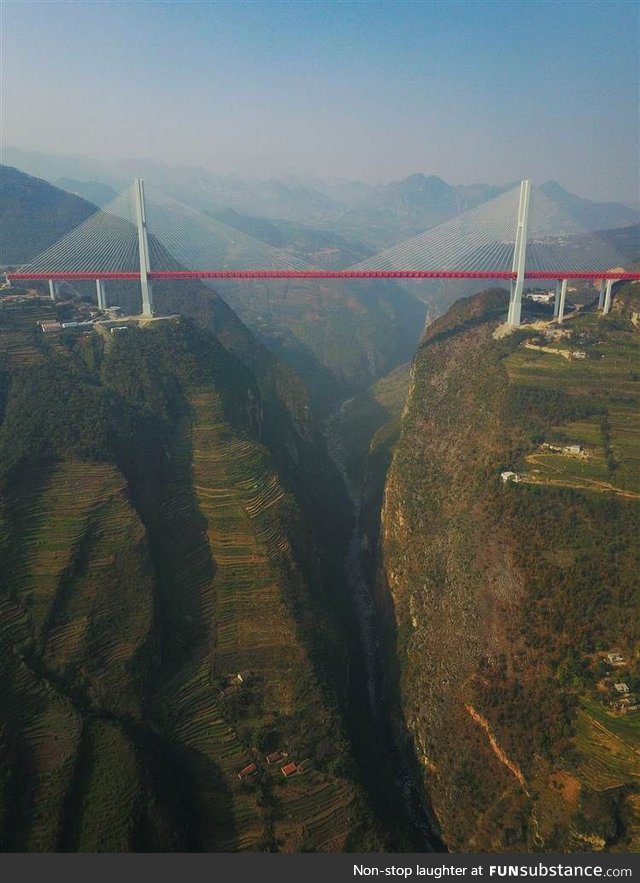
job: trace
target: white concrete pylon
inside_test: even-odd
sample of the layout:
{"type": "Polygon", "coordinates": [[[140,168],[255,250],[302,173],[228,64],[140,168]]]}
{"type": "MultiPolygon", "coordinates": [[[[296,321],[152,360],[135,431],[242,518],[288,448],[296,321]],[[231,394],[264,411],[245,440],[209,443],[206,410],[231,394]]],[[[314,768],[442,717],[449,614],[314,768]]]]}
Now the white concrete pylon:
{"type": "Polygon", "coordinates": [[[50,299],[53,301],[55,301],[58,292],[57,289],[57,284],[54,280],[50,279],[48,280],[50,299]]]}
{"type": "Polygon", "coordinates": [[[600,280],[599,295],[597,309],[603,309],[604,304],[605,292],[605,280],[600,280]]]}
{"type": "Polygon", "coordinates": [[[608,314],[611,308],[612,292],[613,279],[607,279],[606,281],[605,296],[603,310],[603,314],[608,314]]]}
{"type": "Polygon", "coordinates": [[[134,179],[134,194],[138,235],[140,270],[140,278],[142,297],[142,315],[153,316],[153,292],[152,283],[148,276],[150,269],[150,263],[144,197],[144,187],[142,179],[134,179]]]}
{"type": "Polygon", "coordinates": [[[525,270],[528,216],[530,196],[530,181],[525,179],[521,182],[520,195],[512,271],[516,274],[515,284],[512,284],[507,323],[514,326],[520,326],[522,297],[525,275],[525,270]]]}
{"type": "Polygon", "coordinates": [[[556,287],[554,303],[554,313],[553,311],[554,320],[558,316],[560,308],[561,286],[561,280],[556,280],[556,287]]]}
{"type": "Polygon", "coordinates": [[[96,279],[97,299],[97,304],[98,308],[102,309],[106,309],[107,305],[106,294],[106,289],[104,280],[100,279],[96,279]]]}
{"type": "Polygon", "coordinates": [[[560,299],[559,308],[557,318],[559,324],[563,323],[566,298],[567,285],[568,281],[567,279],[563,279],[561,284],[560,299]]]}

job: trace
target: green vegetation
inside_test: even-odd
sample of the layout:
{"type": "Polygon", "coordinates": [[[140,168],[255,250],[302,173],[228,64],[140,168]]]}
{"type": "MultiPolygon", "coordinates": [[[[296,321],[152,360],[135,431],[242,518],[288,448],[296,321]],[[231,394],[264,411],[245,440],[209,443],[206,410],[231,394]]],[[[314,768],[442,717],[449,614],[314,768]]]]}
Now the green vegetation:
{"type": "Polygon", "coordinates": [[[569,361],[557,355],[518,348],[503,361],[513,384],[514,413],[521,409],[531,417],[534,440],[578,444],[585,447],[586,456],[578,460],[537,451],[526,458],[526,468],[532,465],[536,480],[552,482],[558,486],[599,489],[612,487],[623,493],[640,493],[640,413],[638,407],[640,396],[634,370],[638,362],[637,333],[631,325],[618,319],[602,320],[594,342],[585,344],[585,339],[593,324],[593,313],[572,320],[569,347],[579,348],[587,354],[587,359],[569,361]]]}
{"type": "Polygon", "coordinates": [[[394,608],[388,635],[401,661],[397,685],[425,778],[448,843],[457,849],[622,849],[634,842],[638,736],[635,712],[627,712],[612,684],[619,677],[636,690],[638,667],[640,488],[638,471],[640,391],[632,375],[638,352],[637,332],[629,320],[633,308],[627,286],[611,319],[598,319],[588,312],[566,323],[572,338],[557,345],[587,351],[586,359],[571,359],[526,348],[535,331],[522,331],[496,341],[492,336],[500,295],[490,292],[462,302],[429,329],[413,367],[413,385],[387,484],[383,517],[382,578],[388,583],[394,608]],[[622,739],[613,761],[617,777],[591,778],[586,771],[600,769],[604,744],[622,739]],[[604,651],[615,649],[627,660],[622,671],[607,665],[604,651]],[[542,444],[583,446],[579,455],[551,451],[542,444]],[[500,482],[500,472],[509,468],[522,476],[519,484],[500,482]]]}
{"type": "Polygon", "coordinates": [[[312,401],[320,410],[327,411],[337,400],[369,386],[378,377],[385,374],[412,356],[424,323],[426,308],[421,302],[393,282],[320,282],[304,280],[292,280],[282,286],[268,281],[239,285],[225,284],[219,289],[227,301],[254,333],[298,373],[309,390],[312,401]]]}
{"type": "MultiPolygon", "coordinates": [[[[345,606],[340,584],[327,582],[343,550],[319,551],[335,527],[316,531],[338,485],[309,418],[297,381],[256,345],[243,363],[209,331],[184,319],[149,325],[112,338],[47,339],[32,334],[33,316],[16,314],[0,328],[5,408],[0,430],[2,473],[0,479],[0,653],[8,663],[0,680],[0,836],[4,850],[329,850],[379,848],[381,842],[363,790],[353,781],[351,751],[343,731],[339,698],[346,653],[340,637],[345,606]],[[312,759],[310,767],[289,781],[265,763],[260,734],[265,732],[293,761],[312,759]],[[252,760],[260,766],[257,778],[240,782],[236,773],[252,760]],[[245,669],[252,674],[231,696],[219,695],[245,669]],[[280,472],[277,465],[296,449],[307,459],[280,472]],[[308,484],[323,474],[327,479],[319,490],[308,484]]],[[[242,355],[243,338],[233,324],[226,331],[242,355]]]]}
{"type": "Polygon", "coordinates": [[[79,828],[76,847],[80,852],[127,852],[131,849],[136,818],[136,802],[140,789],[140,772],[136,760],[135,749],[119,727],[105,722],[95,721],[87,726],[86,745],[82,747],[86,779],[81,782],[82,791],[79,828]]]}
{"type": "Polygon", "coordinates": [[[37,178],[25,174],[12,167],[0,165],[0,227],[3,231],[0,264],[7,265],[24,263],[51,245],[96,211],[95,206],[76,196],[58,189],[37,178]]]}

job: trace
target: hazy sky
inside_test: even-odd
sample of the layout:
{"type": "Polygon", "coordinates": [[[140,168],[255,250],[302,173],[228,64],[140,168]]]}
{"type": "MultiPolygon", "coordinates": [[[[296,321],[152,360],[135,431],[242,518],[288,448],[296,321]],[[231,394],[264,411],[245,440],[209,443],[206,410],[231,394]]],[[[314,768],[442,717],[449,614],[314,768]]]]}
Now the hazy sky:
{"type": "Polygon", "coordinates": [[[3,0],[3,143],[50,152],[82,154],[109,160],[143,156],[170,163],[198,164],[213,170],[265,173],[287,173],[386,181],[419,171],[439,175],[452,183],[503,182],[530,176],[537,183],[552,177],[581,195],[638,202],[639,14],[638,3],[589,0],[465,2],[300,2],[126,2],[3,0]]]}

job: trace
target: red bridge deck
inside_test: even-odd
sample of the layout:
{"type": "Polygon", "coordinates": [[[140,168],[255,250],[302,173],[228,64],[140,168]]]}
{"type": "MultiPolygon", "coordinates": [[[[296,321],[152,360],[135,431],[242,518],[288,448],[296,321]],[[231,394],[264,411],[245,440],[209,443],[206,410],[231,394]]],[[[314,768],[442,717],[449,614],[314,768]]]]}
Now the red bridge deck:
{"type": "MultiPolygon", "coordinates": [[[[449,270],[427,271],[401,270],[318,270],[210,270],[188,271],[152,271],[147,275],[153,280],[210,279],[417,279],[493,279],[510,280],[516,278],[516,273],[509,271],[463,271],[449,270]]],[[[135,280],[141,278],[138,271],[103,271],[33,272],[7,272],[7,277],[12,281],[27,281],[46,280],[63,281],[86,280],[135,280]]],[[[570,279],[587,279],[640,280],[640,272],[588,271],[557,270],[553,271],[526,271],[526,278],[547,280],[570,279]]]]}

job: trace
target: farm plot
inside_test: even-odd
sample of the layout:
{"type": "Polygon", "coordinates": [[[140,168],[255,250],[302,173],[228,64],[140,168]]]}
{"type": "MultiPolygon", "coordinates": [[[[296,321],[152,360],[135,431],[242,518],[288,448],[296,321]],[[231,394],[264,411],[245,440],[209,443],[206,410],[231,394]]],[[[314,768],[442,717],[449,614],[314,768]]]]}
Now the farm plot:
{"type": "Polygon", "coordinates": [[[43,353],[30,337],[38,333],[37,322],[51,320],[54,316],[52,309],[45,305],[30,308],[23,313],[0,314],[0,357],[4,357],[11,369],[29,367],[43,360],[43,353]]]}
{"type": "Polygon", "coordinates": [[[309,674],[309,663],[283,596],[284,580],[299,580],[287,537],[288,498],[269,462],[267,453],[256,443],[241,435],[225,420],[220,399],[212,387],[191,389],[191,418],[183,421],[171,453],[175,480],[170,483],[161,510],[164,528],[172,538],[165,562],[172,586],[170,602],[187,631],[184,662],[164,687],[160,699],[172,739],[179,743],[195,794],[202,841],[207,850],[256,850],[275,837],[279,849],[288,849],[310,836],[314,848],[327,848],[348,829],[346,809],[353,797],[352,787],[340,779],[323,780],[306,774],[278,789],[274,804],[262,796],[262,780],[266,774],[278,781],[279,771],[265,771],[263,758],[249,738],[252,731],[278,720],[286,733],[286,720],[296,712],[295,684],[303,671],[309,674]],[[240,782],[237,772],[253,760],[260,766],[258,777],[240,782]],[[238,690],[231,696],[221,696],[222,685],[235,682],[238,690]],[[249,671],[249,684],[237,682],[236,674],[249,671]]]}
{"type": "Polygon", "coordinates": [[[122,489],[124,481],[112,467],[105,464],[66,462],[52,472],[34,475],[14,491],[13,498],[8,501],[14,515],[11,542],[10,566],[7,581],[9,592],[14,593],[29,609],[35,635],[39,638],[49,616],[65,574],[73,569],[75,558],[93,513],[102,502],[122,489]]]}
{"type": "Polygon", "coordinates": [[[579,712],[576,727],[576,745],[584,759],[580,769],[580,777],[591,787],[597,790],[604,790],[628,784],[640,785],[640,713],[627,714],[622,718],[615,718],[592,704],[586,704],[579,712]]]}
{"type": "Polygon", "coordinates": [[[593,359],[570,360],[520,347],[506,358],[503,363],[512,382],[519,385],[575,396],[593,405],[597,411],[592,417],[548,427],[546,434],[548,440],[582,445],[589,455],[582,459],[539,451],[531,452],[524,460],[536,482],[585,490],[614,492],[624,496],[635,497],[640,491],[640,384],[637,371],[638,357],[638,337],[635,333],[608,330],[605,322],[598,329],[602,337],[601,342],[592,348],[593,359]]]}
{"type": "MultiPolygon", "coordinates": [[[[19,745],[24,764],[24,773],[18,792],[5,795],[11,812],[5,820],[3,848],[12,851],[52,852],[59,848],[64,827],[65,802],[71,786],[80,733],[80,719],[67,699],[56,692],[51,685],[35,674],[24,653],[15,649],[28,646],[30,627],[28,615],[24,608],[10,600],[4,599],[0,603],[0,657],[3,661],[0,683],[0,729],[10,745],[19,745]]],[[[11,754],[0,761],[11,763],[11,754]]]]}

